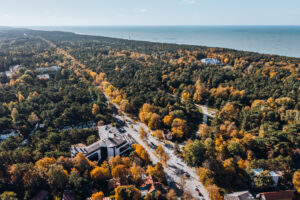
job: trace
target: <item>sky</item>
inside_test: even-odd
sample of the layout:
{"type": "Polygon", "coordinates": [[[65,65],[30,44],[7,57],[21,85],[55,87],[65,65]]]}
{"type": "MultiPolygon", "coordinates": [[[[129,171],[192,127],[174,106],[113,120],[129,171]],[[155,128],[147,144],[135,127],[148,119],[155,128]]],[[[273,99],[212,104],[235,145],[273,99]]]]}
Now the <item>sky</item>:
{"type": "Polygon", "coordinates": [[[0,0],[0,26],[48,26],[101,25],[198,25],[300,25],[300,0],[0,0]]]}

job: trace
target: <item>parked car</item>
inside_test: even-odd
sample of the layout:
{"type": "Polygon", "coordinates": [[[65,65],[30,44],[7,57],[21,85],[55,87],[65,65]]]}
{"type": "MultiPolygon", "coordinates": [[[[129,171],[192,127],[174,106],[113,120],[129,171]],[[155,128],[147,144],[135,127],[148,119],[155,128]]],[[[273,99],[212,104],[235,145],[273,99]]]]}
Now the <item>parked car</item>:
{"type": "Polygon", "coordinates": [[[190,178],[190,174],[188,172],[184,172],[184,175],[188,178],[190,178]]]}

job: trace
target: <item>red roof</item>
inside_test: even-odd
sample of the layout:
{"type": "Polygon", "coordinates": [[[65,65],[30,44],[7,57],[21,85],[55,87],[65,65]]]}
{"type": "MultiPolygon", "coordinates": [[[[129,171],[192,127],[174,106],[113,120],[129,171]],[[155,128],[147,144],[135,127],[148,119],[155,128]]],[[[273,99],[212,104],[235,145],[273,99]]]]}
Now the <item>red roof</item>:
{"type": "Polygon", "coordinates": [[[161,186],[162,185],[158,182],[157,181],[153,176],[149,176],[141,186],[141,188],[146,188],[148,191],[150,193],[155,190],[160,188],[161,186]]]}
{"type": "Polygon", "coordinates": [[[274,200],[289,199],[293,199],[295,196],[293,191],[291,190],[287,190],[285,191],[281,191],[271,192],[267,192],[261,193],[265,196],[265,200],[274,200]]]}

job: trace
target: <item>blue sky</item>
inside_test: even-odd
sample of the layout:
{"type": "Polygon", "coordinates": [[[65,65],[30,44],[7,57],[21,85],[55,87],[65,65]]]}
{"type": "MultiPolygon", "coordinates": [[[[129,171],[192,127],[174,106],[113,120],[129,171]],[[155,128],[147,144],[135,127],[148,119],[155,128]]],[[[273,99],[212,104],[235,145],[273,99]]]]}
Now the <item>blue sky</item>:
{"type": "Polygon", "coordinates": [[[300,25],[300,0],[0,0],[0,26],[37,26],[41,25],[50,26],[77,25],[300,25]]]}

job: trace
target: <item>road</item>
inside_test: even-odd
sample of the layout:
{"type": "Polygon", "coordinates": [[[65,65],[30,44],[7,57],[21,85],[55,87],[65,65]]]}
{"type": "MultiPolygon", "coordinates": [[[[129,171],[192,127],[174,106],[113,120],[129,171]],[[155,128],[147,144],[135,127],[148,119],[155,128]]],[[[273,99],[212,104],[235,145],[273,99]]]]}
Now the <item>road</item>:
{"type": "MultiPolygon", "coordinates": [[[[182,178],[174,171],[177,169],[184,171],[182,172],[187,172],[190,176],[190,178],[187,178],[184,185],[184,190],[188,191],[192,195],[194,199],[198,199],[203,200],[203,197],[205,200],[209,200],[209,197],[207,191],[203,185],[203,184],[198,181],[198,176],[194,168],[190,167],[181,159],[175,155],[174,150],[174,144],[170,142],[172,147],[166,147],[165,143],[159,141],[155,138],[151,136],[151,133],[148,133],[147,143],[140,139],[138,132],[141,126],[145,131],[149,130],[147,126],[141,122],[132,120],[128,115],[124,114],[123,116],[115,115],[114,117],[120,120],[125,121],[129,126],[122,127],[126,130],[126,133],[133,137],[136,142],[143,146],[150,156],[151,161],[155,164],[161,160],[155,155],[155,149],[153,149],[148,145],[151,142],[157,146],[161,144],[165,151],[169,155],[169,159],[167,162],[167,167],[163,167],[165,172],[178,186],[182,185],[182,178]],[[195,190],[196,186],[198,188],[203,196],[202,198],[198,194],[195,190]]],[[[114,106],[119,109],[119,106],[113,103],[114,106]]],[[[108,100],[110,101],[108,97],[105,95],[108,100]]]]}

